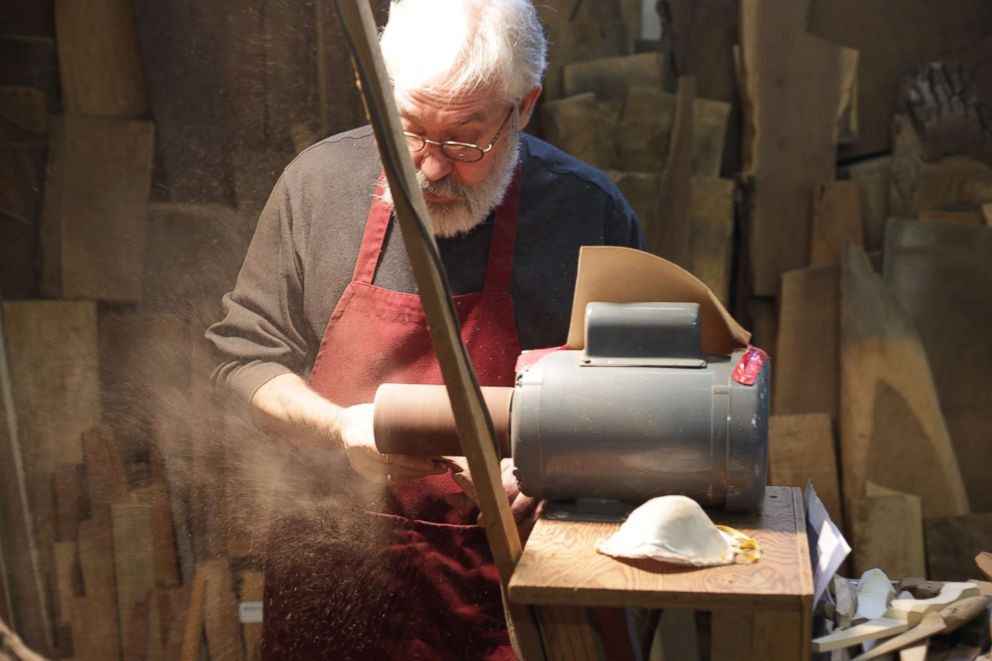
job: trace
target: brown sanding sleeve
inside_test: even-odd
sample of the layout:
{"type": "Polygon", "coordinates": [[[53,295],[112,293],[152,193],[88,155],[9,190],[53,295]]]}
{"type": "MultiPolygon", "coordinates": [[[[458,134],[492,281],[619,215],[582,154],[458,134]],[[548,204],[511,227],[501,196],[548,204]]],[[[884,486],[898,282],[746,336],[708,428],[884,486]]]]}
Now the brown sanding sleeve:
{"type": "MultiPolygon", "coordinates": [[[[383,384],[377,390],[374,400],[374,437],[378,451],[383,453],[436,456],[464,456],[445,385],[383,384]]],[[[499,446],[498,455],[505,458],[510,456],[509,416],[513,387],[482,387],[483,398],[492,418],[499,446]]]]}

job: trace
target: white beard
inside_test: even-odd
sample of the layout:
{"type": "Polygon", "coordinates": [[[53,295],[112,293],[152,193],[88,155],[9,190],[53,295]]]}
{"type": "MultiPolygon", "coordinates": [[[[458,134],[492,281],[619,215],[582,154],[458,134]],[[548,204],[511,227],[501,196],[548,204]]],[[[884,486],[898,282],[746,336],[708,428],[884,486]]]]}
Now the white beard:
{"type": "MultiPolygon", "coordinates": [[[[473,188],[465,186],[449,176],[434,182],[429,181],[420,170],[416,171],[417,182],[423,192],[454,200],[446,203],[432,203],[425,200],[430,222],[435,236],[441,238],[450,238],[468,232],[484,221],[503,200],[512,181],[519,158],[519,139],[512,135],[513,144],[487,155],[498,160],[489,176],[473,188]]],[[[381,199],[389,205],[393,203],[391,192],[387,183],[381,199]]]]}

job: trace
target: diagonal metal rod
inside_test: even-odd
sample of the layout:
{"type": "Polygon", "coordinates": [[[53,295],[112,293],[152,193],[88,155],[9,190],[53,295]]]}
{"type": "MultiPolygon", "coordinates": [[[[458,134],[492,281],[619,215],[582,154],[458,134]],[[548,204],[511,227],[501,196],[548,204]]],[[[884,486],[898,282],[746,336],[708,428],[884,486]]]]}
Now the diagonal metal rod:
{"type": "MultiPolygon", "coordinates": [[[[433,235],[426,221],[427,210],[402,133],[395,101],[378,45],[377,29],[367,0],[336,0],[357,71],[382,162],[393,197],[395,210],[427,320],[430,337],[450,399],[458,432],[478,493],[487,537],[501,580],[505,599],[507,585],[522,551],[519,535],[502,485],[495,432],[488,410],[484,404],[478,380],[462,340],[450,289],[433,235]]],[[[528,609],[507,602],[519,653],[527,659],[543,658],[539,636],[528,609]]]]}

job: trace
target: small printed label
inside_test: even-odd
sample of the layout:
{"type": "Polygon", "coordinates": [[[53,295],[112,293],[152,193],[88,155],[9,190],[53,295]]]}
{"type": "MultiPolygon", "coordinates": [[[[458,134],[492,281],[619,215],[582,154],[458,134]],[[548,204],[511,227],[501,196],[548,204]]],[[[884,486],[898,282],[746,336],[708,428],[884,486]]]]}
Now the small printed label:
{"type": "Polygon", "coordinates": [[[239,619],[242,624],[258,624],[263,622],[263,604],[259,601],[252,601],[248,602],[239,602],[239,619]]]}

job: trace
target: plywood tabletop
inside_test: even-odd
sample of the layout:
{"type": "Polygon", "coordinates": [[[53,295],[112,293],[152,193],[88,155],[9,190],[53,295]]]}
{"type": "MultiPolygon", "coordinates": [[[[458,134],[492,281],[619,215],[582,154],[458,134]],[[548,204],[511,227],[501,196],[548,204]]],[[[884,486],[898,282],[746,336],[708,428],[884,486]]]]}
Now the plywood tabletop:
{"type": "Polygon", "coordinates": [[[711,610],[761,609],[788,610],[811,607],[813,588],[801,490],[791,487],[768,487],[761,512],[747,515],[709,512],[715,522],[734,527],[756,538],[762,547],[762,557],[757,563],[695,569],[684,568],[652,561],[622,561],[597,553],[596,548],[619,528],[619,523],[575,522],[540,519],[530,537],[509,585],[510,599],[516,602],[545,605],[556,604],[578,606],[631,606],[651,608],[678,607],[711,610]]]}

